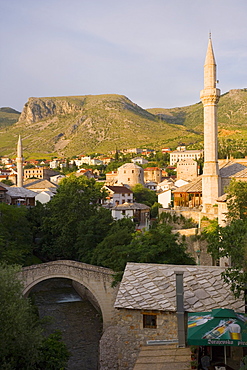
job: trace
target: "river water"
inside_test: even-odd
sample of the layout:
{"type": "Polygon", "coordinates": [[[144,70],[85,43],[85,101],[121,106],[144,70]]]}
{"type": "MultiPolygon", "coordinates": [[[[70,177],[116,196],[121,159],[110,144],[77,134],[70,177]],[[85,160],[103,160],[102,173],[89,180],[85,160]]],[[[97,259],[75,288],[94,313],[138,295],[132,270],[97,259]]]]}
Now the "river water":
{"type": "Polygon", "coordinates": [[[38,284],[31,290],[31,295],[34,299],[39,311],[40,318],[47,316],[51,317],[46,327],[47,335],[57,330],[60,330],[71,355],[68,365],[69,370],[98,370],[99,342],[102,332],[103,325],[101,315],[87,299],[86,297],[80,297],[72,286],[72,282],[68,279],[49,279],[38,284]]]}

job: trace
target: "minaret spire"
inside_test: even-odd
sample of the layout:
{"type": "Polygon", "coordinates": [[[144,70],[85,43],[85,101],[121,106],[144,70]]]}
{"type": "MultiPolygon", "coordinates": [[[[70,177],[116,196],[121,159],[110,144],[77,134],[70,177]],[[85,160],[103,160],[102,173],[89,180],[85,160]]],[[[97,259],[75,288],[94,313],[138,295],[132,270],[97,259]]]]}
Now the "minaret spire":
{"type": "Polygon", "coordinates": [[[19,135],[17,147],[17,156],[16,160],[17,164],[17,185],[18,187],[22,187],[23,185],[23,154],[22,143],[21,136],[19,135]]]}
{"type": "Polygon", "coordinates": [[[211,35],[210,33],[204,67],[204,88],[201,92],[200,97],[204,107],[204,167],[202,181],[203,212],[206,212],[209,208],[215,204],[216,200],[220,194],[220,181],[218,163],[218,135],[217,112],[217,107],[220,96],[220,90],[216,88],[216,64],[212,44],[211,35]]]}

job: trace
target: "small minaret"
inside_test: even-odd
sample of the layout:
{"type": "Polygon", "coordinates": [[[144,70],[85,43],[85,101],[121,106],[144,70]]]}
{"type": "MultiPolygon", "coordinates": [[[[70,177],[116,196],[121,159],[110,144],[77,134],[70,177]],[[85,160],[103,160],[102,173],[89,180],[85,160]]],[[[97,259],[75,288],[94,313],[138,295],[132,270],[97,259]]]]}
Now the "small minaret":
{"type": "Polygon", "coordinates": [[[217,106],[220,96],[220,90],[216,88],[216,64],[212,45],[211,36],[210,34],[204,68],[204,88],[201,92],[200,97],[204,107],[204,166],[202,180],[202,196],[203,208],[202,212],[207,212],[215,203],[220,194],[220,182],[218,160],[218,141],[217,106]]]}
{"type": "Polygon", "coordinates": [[[22,142],[20,134],[19,137],[17,147],[17,156],[16,160],[17,164],[17,187],[23,187],[23,159],[22,142]]]}

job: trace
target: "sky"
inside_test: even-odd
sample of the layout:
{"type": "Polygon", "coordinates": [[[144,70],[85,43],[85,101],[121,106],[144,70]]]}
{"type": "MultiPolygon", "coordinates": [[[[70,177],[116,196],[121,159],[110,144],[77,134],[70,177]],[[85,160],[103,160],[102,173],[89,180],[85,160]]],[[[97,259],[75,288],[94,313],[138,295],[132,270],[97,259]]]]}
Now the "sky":
{"type": "Polygon", "coordinates": [[[170,108],[190,105],[200,101],[200,92],[203,88],[203,68],[208,42],[209,32],[211,32],[217,67],[218,86],[223,94],[231,89],[247,88],[247,0],[73,0],[0,0],[0,107],[11,107],[21,112],[29,97],[41,97],[110,94],[119,94],[124,95],[143,108],[170,108]]]}

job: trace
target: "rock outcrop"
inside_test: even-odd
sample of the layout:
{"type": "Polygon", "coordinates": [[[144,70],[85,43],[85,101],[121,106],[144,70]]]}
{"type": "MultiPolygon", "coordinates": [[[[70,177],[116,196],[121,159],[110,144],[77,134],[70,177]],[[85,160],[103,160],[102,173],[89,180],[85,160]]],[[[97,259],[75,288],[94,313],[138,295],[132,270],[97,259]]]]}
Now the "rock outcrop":
{"type": "MultiPolygon", "coordinates": [[[[70,102],[65,99],[51,98],[35,98],[31,97],[25,105],[21,114],[18,122],[26,122],[27,124],[31,124],[48,118],[52,116],[69,114],[81,111],[82,107],[78,105],[74,104],[70,102]]],[[[83,98],[82,100],[82,106],[83,104],[83,98]]]]}

